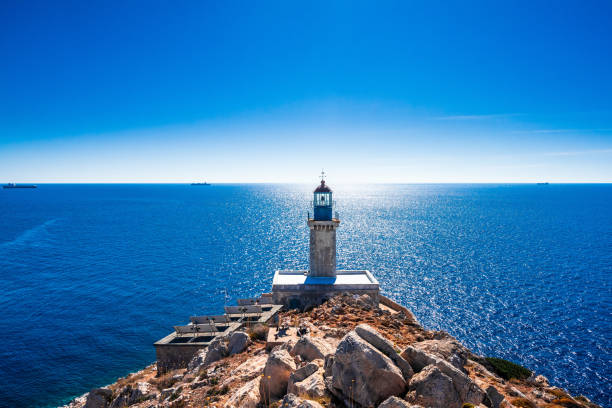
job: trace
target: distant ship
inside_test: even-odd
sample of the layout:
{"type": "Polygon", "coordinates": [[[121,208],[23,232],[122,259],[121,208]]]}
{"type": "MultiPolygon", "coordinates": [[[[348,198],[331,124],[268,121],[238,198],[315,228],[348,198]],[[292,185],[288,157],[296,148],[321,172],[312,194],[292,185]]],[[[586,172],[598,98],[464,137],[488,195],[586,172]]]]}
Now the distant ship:
{"type": "Polygon", "coordinates": [[[37,188],[37,186],[32,184],[21,184],[10,183],[3,185],[4,190],[5,189],[22,188],[37,188]]]}
{"type": "Polygon", "coordinates": [[[193,183],[190,184],[193,186],[210,186],[210,184],[206,182],[201,183],[197,182],[193,183]]]}

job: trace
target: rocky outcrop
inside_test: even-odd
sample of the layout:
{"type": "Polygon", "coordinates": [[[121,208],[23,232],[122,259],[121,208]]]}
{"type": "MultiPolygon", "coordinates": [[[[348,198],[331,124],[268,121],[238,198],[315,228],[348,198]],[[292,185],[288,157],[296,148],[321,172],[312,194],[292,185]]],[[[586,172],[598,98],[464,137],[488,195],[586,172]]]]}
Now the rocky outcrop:
{"type": "MultiPolygon", "coordinates": [[[[291,373],[288,382],[287,392],[302,396],[307,396],[311,398],[318,398],[323,397],[326,393],[326,389],[323,375],[324,371],[320,364],[312,362],[291,373]]],[[[323,361],[317,360],[321,363],[323,361]]]]}
{"type": "Polygon", "coordinates": [[[268,344],[255,336],[251,341],[244,332],[237,332],[226,338],[215,339],[207,349],[201,351],[190,361],[188,369],[159,373],[153,365],[104,388],[94,390],[72,401],[66,408],[116,408],[120,407],[147,408],[189,408],[210,406],[230,408],[252,408],[266,406],[308,408],[374,407],[381,408],[459,408],[465,405],[480,408],[511,408],[513,403],[517,406],[571,406],[575,408],[599,408],[584,397],[571,397],[565,390],[549,386],[546,377],[535,375],[525,379],[504,380],[488,360],[472,353],[446,333],[424,330],[407,311],[392,312],[389,305],[379,306],[368,303],[366,299],[343,294],[308,312],[283,311],[283,319],[292,327],[298,325],[309,335],[301,338],[290,336],[280,343],[268,344]]]}
{"type": "Polygon", "coordinates": [[[248,334],[242,331],[233,332],[229,338],[229,342],[227,347],[229,351],[229,356],[242,352],[246,349],[249,344],[250,340],[248,334]]]}
{"type": "Polygon", "coordinates": [[[280,403],[279,408],[324,408],[320,404],[314,401],[309,400],[305,400],[291,393],[284,396],[280,403]]]}
{"type": "MultiPolygon", "coordinates": [[[[430,367],[435,367],[445,376],[449,378],[458,396],[458,400],[462,403],[470,403],[477,405],[484,401],[485,393],[473,380],[457,367],[446,361],[417,348],[408,346],[402,355],[410,364],[417,373],[428,368],[427,374],[434,380],[442,383],[445,381],[434,371],[430,367]]],[[[419,376],[414,385],[420,385],[423,380],[423,376],[419,376]]],[[[412,386],[412,380],[410,385],[411,391],[424,391],[422,386],[417,390],[412,386]]],[[[422,399],[418,399],[413,398],[414,402],[418,402],[422,399]]]]}
{"type": "Polygon", "coordinates": [[[387,398],[383,403],[382,403],[377,407],[380,408],[421,408],[420,406],[414,405],[409,404],[408,402],[404,400],[394,396],[387,398]]]}
{"type": "Polygon", "coordinates": [[[359,336],[372,345],[392,360],[397,367],[401,370],[404,377],[407,381],[411,378],[414,373],[409,363],[396,352],[394,345],[383,337],[370,326],[366,324],[360,324],[355,329],[355,331],[359,336]]]}
{"type": "Polygon", "coordinates": [[[106,408],[110,404],[112,397],[112,391],[107,388],[99,388],[95,389],[92,389],[87,396],[85,404],[85,408],[106,408]]]}
{"type": "Polygon", "coordinates": [[[236,391],[225,404],[224,407],[229,408],[256,408],[261,399],[260,388],[261,377],[258,377],[245,384],[236,391]]]}
{"type": "Polygon", "coordinates": [[[311,338],[310,336],[302,336],[299,340],[293,347],[290,354],[293,356],[299,355],[304,361],[312,361],[316,359],[325,359],[326,356],[334,352],[333,348],[329,344],[323,340],[315,338],[311,338]]]}
{"type": "Polygon", "coordinates": [[[227,344],[227,339],[224,337],[217,337],[212,341],[208,347],[198,352],[189,362],[187,368],[188,372],[193,373],[197,373],[202,368],[206,368],[211,364],[229,355],[229,352],[227,344]]]}
{"type": "Polygon", "coordinates": [[[437,357],[449,362],[457,368],[463,370],[464,367],[468,360],[472,355],[467,348],[462,345],[456,340],[450,336],[446,338],[437,340],[427,340],[415,343],[413,346],[417,349],[429,354],[437,357]]]}
{"type": "Polygon", "coordinates": [[[361,337],[354,331],[350,331],[341,341],[337,347],[331,368],[332,377],[330,385],[333,393],[342,395],[342,399],[351,400],[364,407],[376,406],[390,396],[398,396],[404,393],[407,385],[401,370],[395,365],[391,359],[361,337]]]}
{"type": "Polygon", "coordinates": [[[459,408],[463,405],[461,399],[454,387],[452,379],[443,373],[440,369],[433,365],[429,365],[418,373],[414,375],[410,382],[407,398],[410,401],[429,408],[459,408]]]}
{"type": "Polygon", "coordinates": [[[285,349],[277,348],[270,353],[263,371],[263,376],[260,385],[260,394],[263,396],[269,396],[269,398],[279,398],[286,394],[289,378],[292,372],[296,370],[296,366],[294,361],[290,354],[285,349]]]}
{"type": "Polygon", "coordinates": [[[156,398],[156,395],[151,384],[144,382],[138,382],[135,386],[129,385],[122,389],[118,396],[113,400],[109,406],[109,408],[121,408],[140,402],[147,400],[156,398]]]}

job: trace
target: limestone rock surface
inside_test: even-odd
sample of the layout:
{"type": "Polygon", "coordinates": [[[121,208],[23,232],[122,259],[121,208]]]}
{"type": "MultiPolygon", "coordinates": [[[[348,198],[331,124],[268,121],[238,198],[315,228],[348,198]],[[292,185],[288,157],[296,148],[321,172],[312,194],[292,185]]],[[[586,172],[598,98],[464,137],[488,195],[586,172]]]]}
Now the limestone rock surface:
{"type": "Polygon", "coordinates": [[[118,396],[113,400],[109,407],[110,408],[121,408],[146,400],[155,398],[156,396],[152,385],[145,382],[138,382],[135,386],[129,385],[122,389],[118,396]]]}
{"type": "Polygon", "coordinates": [[[407,381],[411,378],[414,373],[409,363],[397,353],[393,344],[382,336],[372,327],[366,324],[360,324],[355,328],[355,332],[362,338],[375,347],[393,361],[400,369],[404,377],[407,381]]]}
{"type": "Polygon", "coordinates": [[[107,388],[97,388],[91,390],[87,396],[85,404],[85,408],[105,408],[109,405],[112,398],[112,391],[107,388]]]}
{"type": "Polygon", "coordinates": [[[420,350],[449,362],[458,368],[462,370],[471,355],[468,349],[463,346],[455,339],[450,336],[446,338],[437,340],[429,340],[418,342],[413,345],[416,349],[420,350]]]}
{"type": "Polygon", "coordinates": [[[350,398],[363,407],[376,406],[389,397],[401,395],[406,391],[406,382],[400,369],[394,364],[392,360],[358,335],[355,331],[351,331],[342,339],[337,348],[331,368],[332,376],[330,385],[334,394],[340,393],[346,399],[350,398]]]}
{"type": "Polygon", "coordinates": [[[333,348],[328,343],[321,339],[315,338],[308,336],[302,336],[293,347],[290,354],[294,356],[299,355],[304,361],[311,361],[317,359],[325,359],[326,356],[333,353],[333,348]]]}
{"type": "Polygon", "coordinates": [[[323,397],[326,393],[326,388],[324,378],[323,376],[324,370],[315,363],[309,363],[309,364],[292,373],[289,378],[287,392],[302,396],[307,396],[311,398],[318,398],[323,397]]]}
{"type": "Polygon", "coordinates": [[[413,376],[409,384],[409,391],[406,398],[410,401],[429,408],[460,408],[463,404],[458,393],[453,385],[452,379],[440,371],[440,369],[433,365],[429,365],[413,376]]]}
{"type": "Polygon", "coordinates": [[[263,397],[268,395],[275,398],[282,397],[286,393],[289,377],[292,372],[296,370],[296,366],[294,361],[290,354],[284,349],[275,349],[270,353],[263,371],[263,377],[260,383],[260,392],[263,397]]]}
{"type": "Polygon", "coordinates": [[[241,331],[237,331],[232,333],[229,339],[229,343],[227,347],[228,347],[229,352],[229,356],[243,352],[250,343],[250,339],[247,333],[241,331]]]}
{"type": "Polygon", "coordinates": [[[256,408],[261,399],[260,386],[261,377],[256,377],[256,378],[248,382],[238,389],[230,398],[225,405],[226,408],[256,408]]]}
{"type": "Polygon", "coordinates": [[[295,395],[295,394],[290,393],[285,395],[280,402],[279,408],[324,408],[320,404],[314,401],[309,400],[305,400],[295,395]]]}
{"type": "Polygon", "coordinates": [[[387,399],[378,406],[378,408],[421,408],[420,406],[414,405],[409,404],[407,401],[397,397],[393,396],[387,399]]]}

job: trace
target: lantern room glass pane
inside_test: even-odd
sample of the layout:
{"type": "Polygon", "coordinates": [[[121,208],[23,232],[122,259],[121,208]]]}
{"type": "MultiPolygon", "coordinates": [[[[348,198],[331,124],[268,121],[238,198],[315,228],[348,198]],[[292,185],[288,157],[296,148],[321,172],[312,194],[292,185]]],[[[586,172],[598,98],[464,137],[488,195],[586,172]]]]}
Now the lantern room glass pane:
{"type": "Polygon", "coordinates": [[[314,205],[317,206],[331,206],[331,193],[315,193],[314,199],[314,205]]]}

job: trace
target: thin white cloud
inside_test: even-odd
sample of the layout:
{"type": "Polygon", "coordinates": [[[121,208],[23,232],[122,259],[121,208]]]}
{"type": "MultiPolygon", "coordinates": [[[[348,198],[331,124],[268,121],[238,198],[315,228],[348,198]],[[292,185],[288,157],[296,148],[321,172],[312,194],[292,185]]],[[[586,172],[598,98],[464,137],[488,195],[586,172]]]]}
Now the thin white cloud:
{"type": "Polygon", "coordinates": [[[511,117],[521,115],[517,113],[505,113],[503,114],[494,114],[472,115],[456,115],[442,116],[436,117],[433,119],[440,120],[484,120],[502,118],[511,117]]]}
{"type": "Polygon", "coordinates": [[[591,150],[571,151],[553,152],[549,152],[543,154],[546,156],[576,156],[580,155],[601,154],[605,154],[612,153],[612,149],[595,149],[591,150]]]}
{"type": "Polygon", "coordinates": [[[544,134],[567,133],[602,132],[608,132],[612,131],[612,128],[589,128],[585,129],[543,129],[521,130],[514,131],[511,133],[532,134],[544,134]]]}

